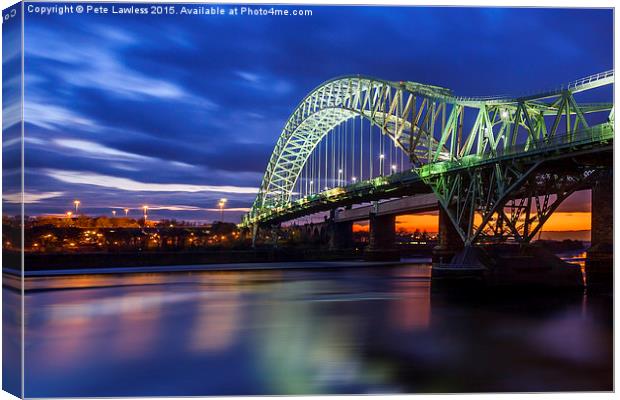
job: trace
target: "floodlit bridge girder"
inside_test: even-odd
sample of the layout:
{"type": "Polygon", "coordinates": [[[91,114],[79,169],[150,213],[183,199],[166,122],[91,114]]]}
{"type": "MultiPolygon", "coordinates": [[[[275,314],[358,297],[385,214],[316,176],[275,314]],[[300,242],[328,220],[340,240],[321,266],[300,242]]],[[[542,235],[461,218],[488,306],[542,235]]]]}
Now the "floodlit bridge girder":
{"type": "MultiPolygon", "coordinates": [[[[565,186],[551,188],[558,194],[554,201],[544,200],[536,216],[523,216],[522,211],[508,212],[509,202],[516,201],[511,194],[526,187],[535,187],[530,181],[537,173],[536,163],[518,163],[513,160],[527,154],[546,154],[550,149],[586,145],[592,142],[608,144],[613,138],[613,103],[578,103],[575,94],[612,84],[615,76],[611,70],[572,82],[557,89],[520,97],[497,96],[493,97],[457,97],[449,89],[407,81],[395,82],[360,76],[347,76],[327,81],[310,92],[300,103],[288,119],[271,156],[257,197],[243,224],[248,225],[266,223],[279,214],[308,201],[304,199],[293,201],[292,196],[302,170],[318,144],[340,124],[355,118],[365,119],[375,126],[407,156],[410,173],[418,176],[437,196],[466,244],[496,236],[528,241],[563,199],[594,176],[594,171],[580,171],[588,176],[574,177],[565,186]],[[591,122],[587,115],[609,112],[604,120],[591,122]],[[474,222],[475,213],[483,219],[474,222]]],[[[532,209],[542,200],[532,194],[526,204],[532,209]]],[[[526,205],[512,205],[512,209],[524,210],[526,205]]],[[[326,199],[332,190],[322,193],[326,199]]]]}

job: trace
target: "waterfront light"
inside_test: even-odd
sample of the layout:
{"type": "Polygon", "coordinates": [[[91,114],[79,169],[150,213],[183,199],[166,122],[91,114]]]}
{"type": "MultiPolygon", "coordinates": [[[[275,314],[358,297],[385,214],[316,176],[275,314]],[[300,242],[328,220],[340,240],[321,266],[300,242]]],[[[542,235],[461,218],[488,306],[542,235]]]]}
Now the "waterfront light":
{"type": "Polygon", "coordinates": [[[220,221],[224,222],[223,215],[224,208],[227,202],[227,199],[225,198],[221,198],[218,204],[220,209],[220,221]]]}
{"type": "Polygon", "coordinates": [[[81,203],[79,200],[74,200],[73,203],[75,207],[75,213],[77,216],[78,212],[78,208],[81,203]]]}
{"type": "Polygon", "coordinates": [[[112,210],[112,214],[114,218],[116,215],[116,210],[112,210]]]}
{"type": "Polygon", "coordinates": [[[67,218],[71,218],[73,214],[73,212],[69,211],[67,211],[66,214],[67,218]]]}
{"type": "Polygon", "coordinates": [[[144,220],[146,226],[146,224],[148,211],[148,207],[147,205],[143,205],[142,207],[144,214],[144,220]]]}
{"type": "Polygon", "coordinates": [[[129,208],[124,208],[125,216],[128,216],[129,208]]]}
{"type": "Polygon", "coordinates": [[[394,171],[395,172],[397,168],[397,166],[393,164],[391,167],[392,171],[394,171]]]}
{"type": "Polygon", "coordinates": [[[352,182],[355,183],[357,182],[357,179],[354,175],[352,178],[352,182]]]}

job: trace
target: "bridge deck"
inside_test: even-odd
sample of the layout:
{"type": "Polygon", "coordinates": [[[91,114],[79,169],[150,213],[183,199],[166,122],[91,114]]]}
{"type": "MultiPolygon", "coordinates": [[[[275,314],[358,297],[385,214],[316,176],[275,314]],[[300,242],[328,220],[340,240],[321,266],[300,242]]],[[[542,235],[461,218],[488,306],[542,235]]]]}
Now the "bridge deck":
{"type": "Polygon", "coordinates": [[[466,156],[454,161],[442,161],[426,165],[416,170],[410,170],[386,176],[378,177],[346,186],[333,188],[290,203],[285,206],[270,208],[260,214],[246,220],[242,225],[277,223],[336,208],[367,202],[411,195],[432,193],[431,188],[424,183],[424,179],[432,175],[452,173],[459,170],[477,168],[507,160],[516,160],[536,162],[567,158],[609,150],[613,149],[613,124],[604,123],[580,131],[568,136],[558,136],[527,144],[522,144],[483,156],[466,156]]]}

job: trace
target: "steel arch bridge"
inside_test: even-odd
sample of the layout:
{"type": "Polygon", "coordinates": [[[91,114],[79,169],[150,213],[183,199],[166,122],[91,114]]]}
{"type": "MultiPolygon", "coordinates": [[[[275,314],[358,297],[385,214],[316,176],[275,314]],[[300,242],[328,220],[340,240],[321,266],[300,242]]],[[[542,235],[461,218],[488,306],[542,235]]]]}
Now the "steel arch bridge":
{"type": "MultiPolygon", "coordinates": [[[[529,240],[563,199],[591,178],[596,168],[582,168],[571,177],[560,179],[561,173],[547,172],[546,189],[541,189],[541,166],[549,156],[560,153],[567,156],[587,148],[589,153],[610,148],[614,132],[613,103],[578,101],[576,96],[614,83],[614,71],[608,71],[586,77],[554,89],[522,96],[464,97],[454,95],[450,89],[407,81],[396,82],[361,76],[346,76],[327,81],[310,92],[297,106],[285,124],[271,156],[258,194],[251,210],[241,224],[245,226],[266,224],[318,210],[339,198],[350,196],[368,185],[371,192],[396,190],[407,182],[420,181],[434,192],[467,245],[490,235],[510,236],[519,240],[529,240]],[[339,178],[348,162],[331,162],[338,169],[332,172],[331,187],[318,188],[307,171],[316,160],[316,152],[325,140],[325,182],[327,177],[329,139],[341,126],[357,119],[377,128],[384,137],[407,158],[407,166],[386,176],[384,169],[379,177],[372,177],[372,160],[368,161],[371,171],[367,180],[362,181],[362,163],[359,182],[339,178]],[[528,214],[535,205],[537,212],[534,218],[528,214]],[[561,187],[549,187],[566,180],[570,180],[561,187]],[[549,194],[554,194],[555,198],[550,205],[549,194]]],[[[360,151],[359,159],[375,157],[371,151],[360,151]]],[[[351,148],[350,138],[338,143],[351,148]]],[[[350,129],[354,148],[356,132],[350,129]]],[[[319,153],[319,179],[321,172],[321,153],[319,153]]]]}

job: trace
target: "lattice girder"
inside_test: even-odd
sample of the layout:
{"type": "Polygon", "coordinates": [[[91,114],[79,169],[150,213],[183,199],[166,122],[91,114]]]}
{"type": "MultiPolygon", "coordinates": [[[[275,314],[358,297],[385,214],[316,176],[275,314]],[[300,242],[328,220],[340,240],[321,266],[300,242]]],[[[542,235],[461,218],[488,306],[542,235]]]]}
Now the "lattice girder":
{"type": "MultiPolygon", "coordinates": [[[[261,220],[261,215],[273,215],[273,209],[284,209],[291,204],[293,189],[309,157],[323,139],[338,126],[353,118],[364,118],[376,126],[407,155],[414,169],[422,179],[428,179],[431,170],[449,170],[454,162],[474,166],[494,158],[501,159],[507,155],[534,151],[557,143],[578,140],[592,129],[586,114],[610,110],[609,120],[613,121],[613,105],[608,103],[578,103],[573,94],[614,83],[612,70],[573,82],[558,89],[523,97],[456,97],[449,89],[407,81],[395,82],[360,76],[349,76],[328,81],[311,91],[297,106],[285,124],[270,159],[258,194],[247,221],[261,220]]],[[[461,179],[458,185],[481,185],[475,179],[491,180],[495,186],[508,186],[525,171],[494,169],[493,175],[464,178],[443,177],[433,178],[436,182],[461,179]]],[[[513,221],[501,216],[501,225],[514,225],[513,221]]],[[[613,125],[596,126],[595,133],[610,126],[613,137],[613,125]]],[[[486,196],[498,195],[491,190],[486,196]]]]}
{"type": "Polygon", "coordinates": [[[427,180],[465,245],[470,245],[483,242],[499,242],[509,240],[526,243],[532,240],[550,216],[565,199],[576,191],[588,188],[597,173],[597,169],[592,167],[574,168],[570,170],[555,171],[546,169],[544,161],[533,163],[522,163],[515,160],[484,165],[484,167],[460,170],[435,176],[427,180]]]}

